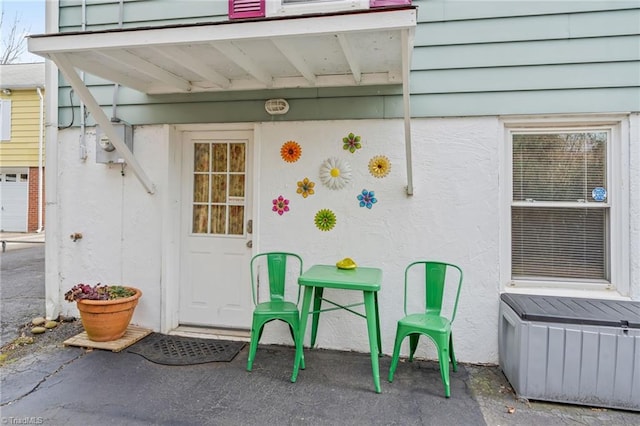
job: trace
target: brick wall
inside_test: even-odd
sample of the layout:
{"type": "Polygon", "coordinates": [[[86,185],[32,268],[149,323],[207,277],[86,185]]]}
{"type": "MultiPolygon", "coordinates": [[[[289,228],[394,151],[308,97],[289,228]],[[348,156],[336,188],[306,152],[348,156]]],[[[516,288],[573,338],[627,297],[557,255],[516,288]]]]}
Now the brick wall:
{"type": "MultiPolygon", "coordinates": [[[[30,167],[28,180],[29,184],[28,207],[28,213],[27,232],[33,232],[37,231],[38,227],[38,182],[39,178],[38,175],[39,169],[36,167],[30,167]]],[[[43,169],[43,190],[42,194],[43,200],[42,204],[43,216],[42,224],[44,229],[45,220],[44,215],[45,207],[44,198],[45,200],[44,167],[43,169]]]]}

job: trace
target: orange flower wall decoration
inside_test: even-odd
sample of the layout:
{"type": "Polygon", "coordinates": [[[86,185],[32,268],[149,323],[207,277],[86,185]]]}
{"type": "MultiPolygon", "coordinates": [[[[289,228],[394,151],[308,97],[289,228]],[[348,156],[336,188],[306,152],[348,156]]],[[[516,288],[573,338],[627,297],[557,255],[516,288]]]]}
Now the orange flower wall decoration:
{"type": "Polygon", "coordinates": [[[286,141],[282,146],[280,151],[282,159],[287,162],[292,163],[297,161],[301,156],[302,150],[300,146],[297,142],[293,141],[286,141]]]}

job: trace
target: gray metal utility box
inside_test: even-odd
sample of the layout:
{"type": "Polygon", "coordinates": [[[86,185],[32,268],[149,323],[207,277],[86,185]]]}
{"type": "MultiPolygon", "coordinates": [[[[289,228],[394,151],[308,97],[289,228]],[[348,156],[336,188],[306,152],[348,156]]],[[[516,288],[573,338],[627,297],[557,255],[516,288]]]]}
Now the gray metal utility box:
{"type": "Polygon", "coordinates": [[[500,300],[499,339],[499,355],[500,367],[519,397],[531,399],[640,411],[640,302],[528,295],[503,293],[500,300]]]}

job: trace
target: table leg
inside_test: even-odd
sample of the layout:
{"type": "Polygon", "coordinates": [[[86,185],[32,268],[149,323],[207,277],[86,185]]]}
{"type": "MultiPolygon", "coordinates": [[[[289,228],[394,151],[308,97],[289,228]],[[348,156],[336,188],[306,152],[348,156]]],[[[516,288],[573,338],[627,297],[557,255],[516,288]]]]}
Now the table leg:
{"type": "Polygon", "coordinates": [[[291,382],[295,383],[296,382],[303,354],[303,345],[308,315],[311,302],[311,297],[313,292],[313,288],[305,285],[299,328],[299,338],[296,344],[296,350],[293,373],[292,372],[291,382]]]}
{"type": "Polygon", "coordinates": [[[321,306],[324,287],[315,287],[314,292],[313,313],[312,320],[311,339],[310,346],[312,349],[315,345],[317,335],[317,331],[321,306]]]}
{"type": "Polygon", "coordinates": [[[375,309],[376,319],[377,342],[378,344],[378,352],[379,356],[382,356],[381,336],[380,325],[379,307],[378,302],[378,293],[374,292],[375,309]]]}
{"type": "Polygon", "coordinates": [[[364,291],[364,298],[367,326],[369,339],[372,370],[375,388],[377,393],[381,393],[379,370],[379,361],[378,336],[379,332],[377,329],[378,320],[377,320],[375,300],[375,292],[368,291],[364,291]]]}

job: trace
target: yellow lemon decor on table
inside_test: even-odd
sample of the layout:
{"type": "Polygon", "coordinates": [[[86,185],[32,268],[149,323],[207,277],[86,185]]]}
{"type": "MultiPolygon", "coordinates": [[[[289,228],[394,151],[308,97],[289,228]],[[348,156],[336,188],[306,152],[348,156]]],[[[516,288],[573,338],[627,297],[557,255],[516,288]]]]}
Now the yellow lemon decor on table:
{"type": "Polygon", "coordinates": [[[355,269],[357,266],[353,259],[347,257],[341,260],[336,263],[337,268],[342,269],[355,269]]]}

